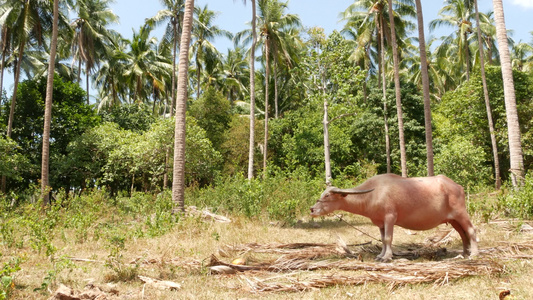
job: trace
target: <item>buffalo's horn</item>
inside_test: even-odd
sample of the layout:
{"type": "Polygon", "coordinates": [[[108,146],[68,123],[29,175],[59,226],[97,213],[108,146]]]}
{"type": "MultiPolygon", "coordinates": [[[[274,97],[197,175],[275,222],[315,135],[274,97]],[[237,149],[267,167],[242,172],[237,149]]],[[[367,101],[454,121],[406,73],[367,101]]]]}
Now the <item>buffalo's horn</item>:
{"type": "Polygon", "coordinates": [[[331,192],[332,192],[344,194],[362,194],[370,192],[374,190],[375,189],[361,190],[355,188],[347,189],[343,189],[336,188],[331,190],[331,192]]]}

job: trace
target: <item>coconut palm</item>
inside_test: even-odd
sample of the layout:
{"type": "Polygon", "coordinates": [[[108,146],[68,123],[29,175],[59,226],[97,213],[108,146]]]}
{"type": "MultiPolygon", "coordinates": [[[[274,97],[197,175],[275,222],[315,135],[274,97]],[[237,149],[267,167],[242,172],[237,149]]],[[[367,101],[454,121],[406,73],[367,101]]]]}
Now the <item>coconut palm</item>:
{"type": "MultiPolygon", "coordinates": [[[[259,2],[259,30],[261,38],[259,42],[264,48],[264,52],[270,55],[264,54],[265,64],[265,69],[269,71],[271,67],[273,71],[274,87],[274,106],[275,118],[279,117],[278,90],[277,78],[280,71],[278,66],[292,67],[298,58],[299,50],[303,47],[303,43],[300,38],[300,34],[301,22],[298,16],[293,14],[286,14],[285,11],[288,7],[288,2],[283,3],[276,0],[264,0],[259,2]]],[[[270,74],[266,76],[266,85],[270,79],[270,74]]],[[[265,95],[270,91],[265,87],[265,95]]]]}
{"type": "Polygon", "coordinates": [[[147,22],[152,22],[156,26],[167,21],[164,35],[161,42],[162,43],[161,48],[172,44],[172,60],[171,91],[172,98],[171,109],[171,113],[174,112],[176,101],[176,64],[177,52],[181,34],[181,28],[183,17],[185,0],[160,0],[160,2],[164,8],[158,12],[154,17],[150,18],[147,22]]]}
{"type": "MultiPolygon", "coordinates": [[[[296,49],[301,43],[295,41],[295,37],[298,36],[298,31],[293,30],[301,27],[300,18],[296,15],[284,13],[288,5],[277,0],[259,0],[258,30],[260,34],[260,38],[257,42],[262,47],[265,66],[265,130],[263,150],[263,166],[264,174],[266,174],[266,169],[268,150],[268,125],[269,85],[272,62],[282,61],[285,65],[291,65],[296,57],[296,49]]],[[[251,41],[253,32],[248,29],[240,32],[236,34],[235,39],[237,43],[242,40],[245,45],[251,41]]],[[[277,97],[275,97],[275,110],[278,111],[277,97]]]]}
{"type": "Polygon", "coordinates": [[[401,102],[401,91],[399,73],[400,73],[399,66],[399,61],[397,45],[396,36],[394,16],[394,12],[392,6],[392,0],[388,0],[388,9],[391,37],[391,46],[393,51],[394,75],[395,90],[397,113],[399,136],[400,149],[401,161],[401,171],[403,177],[407,177],[407,169],[406,154],[404,134],[403,117],[401,102]]]}
{"type": "Polygon", "coordinates": [[[186,0],[183,24],[183,33],[180,45],[180,52],[178,72],[177,101],[175,119],[174,159],[173,170],[172,201],[179,206],[180,211],[184,211],[185,169],[185,133],[186,125],[185,121],[186,113],[187,91],[189,56],[189,49],[192,33],[193,14],[194,6],[194,0],[186,0]]]}
{"type": "Polygon", "coordinates": [[[424,102],[425,131],[427,166],[427,176],[434,176],[434,163],[432,131],[431,110],[428,67],[427,58],[424,29],[423,12],[421,2],[420,0],[415,0],[416,4],[417,16],[420,57],[420,69],[424,102]]]}
{"type": "MultiPolygon", "coordinates": [[[[250,90],[249,88],[250,96],[250,128],[249,149],[248,172],[248,178],[250,181],[253,177],[254,162],[255,146],[255,52],[257,40],[256,23],[256,0],[251,0],[252,4],[251,36],[252,38],[249,54],[250,76],[250,90]]],[[[246,0],[243,0],[243,3],[246,3],[246,0]]]]}
{"type": "Polygon", "coordinates": [[[483,43],[484,47],[477,46],[478,50],[481,49],[486,48],[486,55],[483,57],[487,58],[487,63],[492,66],[494,57],[499,55],[498,52],[496,42],[496,29],[493,16],[495,14],[491,11],[486,13],[482,13],[478,12],[479,18],[479,22],[478,26],[480,29],[483,43]]]}
{"type": "Polygon", "coordinates": [[[221,87],[226,90],[227,98],[233,103],[238,100],[243,100],[247,90],[246,86],[249,80],[249,71],[248,64],[245,57],[245,51],[241,48],[238,47],[234,49],[228,49],[228,54],[223,58],[222,65],[222,71],[224,74],[224,83],[221,87]]]}
{"type": "Polygon", "coordinates": [[[211,43],[215,38],[221,36],[226,37],[231,40],[233,37],[231,33],[225,30],[221,29],[213,23],[217,15],[216,13],[208,9],[207,3],[204,7],[196,11],[196,20],[193,24],[192,40],[193,40],[191,47],[195,57],[196,71],[196,78],[197,84],[196,95],[197,99],[200,95],[200,87],[201,79],[200,79],[202,68],[202,61],[207,62],[207,60],[212,60],[219,57],[219,53],[215,46],[211,43]]]}
{"type": "Polygon", "coordinates": [[[489,130],[491,139],[491,143],[493,152],[494,165],[495,179],[495,188],[499,189],[501,185],[500,172],[497,143],[495,134],[495,130],[493,122],[492,113],[489,96],[487,84],[485,71],[485,67],[483,45],[481,29],[480,15],[478,9],[478,5],[477,0],[474,0],[475,11],[476,17],[478,45],[479,47],[479,57],[480,69],[481,73],[485,104],[487,114],[489,130]]]}
{"type": "Polygon", "coordinates": [[[453,61],[453,70],[458,83],[464,74],[466,80],[469,80],[470,76],[471,62],[470,37],[473,32],[472,25],[472,21],[474,17],[471,1],[453,0],[447,0],[439,12],[440,17],[430,22],[429,25],[430,32],[442,26],[452,27],[456,30],[451,34],[442,38],[442,43],[437,49],[438,55],[444,55],[450,58],[455,58],[453,61]]]}
{"type": "Polygon", "coordinates": [[[156,38],[150,36],[153,29],[149,24],[144,24],[138,32],[134,32],[132,39],[129,43],[129,50],[128,55],[131,60],[127,66],[123,75],[126,79],[127,84],[130,89],[130,100],[136,102],[148,102],[153,95],[154,89],[161,91],[165,91],[166,82],[166,78],[171,78],[171,69],[172,71],[171,61],[158,53],[157,48],[158,42],[156,38]]]}
{"type": "Polygon", "coordinates": [[[114,23],[118,23],[118,18],[109,7],[109,0],[76,0],[75,10],[77,17],[70,23],[75,32],[75,36],[72,40],[72,47],[74,55],[74,59],[78,60],[80,73],[81,76],[81,65],[83,61],[85,66],[86,82],[87,103],[89,104],[90,91],[89,86],[89,80],[91,72],[96,68],[101,56],[105,53],[106,41],[109,35],[106,26],[114,23]]]}
{"type": "MultiPolygon", "coordinates": [[[[355,37],[355,42],[357,46],[352,57],[358,61],[366,62],[368,63],[358,63],[367,67],[370,61],[377,65],[366,69],[371,75],[370,70],[378,70],[375,74],[381,76],[377,78],[381,84],[383,95],[383,102],[386,152],[387,166],[387,172],[391,172],[390,143],[387,114],[388,109],[386,101],[386,78],[387,70],[386,49],[391,47],[391,29],[389,14],[386,1],[382,0],[359,0],[350,5],[341,15],[342,19],[346,21],[343,31],[345,34],[351,32],[350,36],[355,37]]],[[[404,17],[395,17],[395,30],[398,43],[396,47],[402,49],[405,47],[404,38],[408,30],[414,25],[404,17]]],[[[412,1],[401,1],[397,3],[395,11],[399,16],[415,16],[412,1]]]]}
{"type": "Polygon", "coordinates": [[[98,89],[99,96],[97,98],[99,99],[98,106],[98,110],[108,107],[119,105],[123,102],[128,101],[128,91],[127,86],[122,83],[126,82],[125,74],[127,73],[127,69],[133,60],[127,51],[128,44],[117,32],[113,32],[110,36],[110,46],[106,48],[106,53],[99,69],[93,76],[93,81],[98,89]]]}
{"type": "Polygon", "coordinates": [[[30,40],[38,45],[42,45],[44,40],[44,32],[51,27],[52,21],[52,17],[49,13],[49,3],[41,1],[31,1],[5,0],[0,6],[0,10],[2,23],[0,25],[4,29],[10,31],[11,42],[11,46],[14,47],[12,53],[16,54],[16,60],[14,84],[14,88],[11,103],[7,129],[7,137],[11,137],[16,102],[16,98],[20,75],[22,61],[25,48],[30,40]]]}
{"type": "Polygon", "coordinates": [[[7,61],[7,59],[10,54],[10,40],[11,40],[9,28],[6,26],[0,26],[0,81],[0,93],[4,92],[3,91],[3,82],[4,72],[7,61]]]}
{"type": "Polygon", "coordinates": [[[53,88],[54,74],[58,34],[59,8],[59,0],[53,0],[53,19],[52,34],[50,50],[50,59],[48,71],[46,92],[43,137],[41,172],[41,194],[43,198],[43,204],[48,205],[50,200],[48,191],[49,183],[49,153],[50,131],[51,120],[52,102],[53,88]]]}
{"type": "Polygon", "coordinates": [[[511,52],[512,57],[511,59],[513,68],[515,68],[521,71],[528,72],[533,70],[533,45],[524,42],[520,42],[512,46],[512,54],[511,52]]]}
{"type": "Polygon", "coordinates": [[[510,54],[507,37],[502,0],[493,0],[493,4],[495,19],[497,34],[497,40],[499,47],[500,59],[504,88],[504,93],[508,132],[510,159],[510,167],[512,183],[514,187],[522,186],[524,179],[524,170],[523,157],[520,132],[514,87],[513,77],[510,54]]]}

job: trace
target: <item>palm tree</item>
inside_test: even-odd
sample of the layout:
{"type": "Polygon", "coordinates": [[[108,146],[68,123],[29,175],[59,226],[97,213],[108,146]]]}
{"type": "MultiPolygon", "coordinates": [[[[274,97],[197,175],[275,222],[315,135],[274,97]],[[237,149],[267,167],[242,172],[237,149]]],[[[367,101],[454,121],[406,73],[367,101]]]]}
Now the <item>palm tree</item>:
{"type": "Polygon", "coordinates": [[[391,44],[393,52],[394,74],[395,90],[397,113],[399,136],[401,159],[401,169],[403,177],[407,177],[407,169],[406,154],[404,134],[403,117],[401,102],[401,96],[399,72],[399,61],[397,45],[396,36],[395,26],[394,15],[392,7],[392,0],[388,0],[388,8],[391,37],[391,44]]]}
{"type": "Polygon", "coordinates": [[[160,0],[160,2],[165,8],[161,10],[153,17],[148,20],[148,22],[152,22],[156,25],[168,21],[162,41],[162,47],[165,47],[165,44],[172,44],[172,70],[171,81],[172,99],[170,112],[173,113],[176,105],[176,69],[177,47],[180,41],[181,31],[180,27],[183,19],[185,0],[160,0]]]}
{"type": "Polygon", "coordinates": [[[5,0],[0,6],[0,19],[3,23],[0,24],[5,31],[5,28],[11,32],[12,42],[12,46],[16,47],[13,51],[17,56],[16,60],[14,86],[7,128],[7,137],[11,137],[17,93],[23,56],[26,45],[32,38],[39,45],[43,44],[45,28],[49,28],[53,21],[44,2],[40,1],[31,1],[5,0]]]}
{"type": "Polygon", "coordinates": [[[420,57],[420,68],[422,83],[424,103],[425,130],[427,165],[427,176],[434,176],[434,161],[432,135],[431,107],[430,98],[429,83],[428,66],[426,50],[423,15],[422,5],[420,0],[416,0],[417,15],[420,57]]]}
{"type": "Polygon", "coordinates": [[[173,168],[172,200],[176,204],[182,212],[184,211],[185,167],[185,141],[186,125],[185,121],[186,113],[187,91],[189,56],[189,47],[191,39],[194,4],[194,0],[186,0],[183,24],[183,33],[180,45],[180,52],[178,72],[177,101],[175,119],[174,159],[173,168]]]}
{"type": "MultiPolygon", "coordinates": [[[[0,55],[1,59],[0,64],[0,95],[3,91],[3,83],[4,71],[6,64],[7,56],[9,55],[10,43],[11,38],[9,34],[9,28],[6,26],[1,26],[0,24],[0,55]]],[[[3,181],[2,184],[1,189],[3,193],[4,191],[5,193],[3,181]]]]}
{"type": "Polygon", "coordinates": [[[232,50],[228,48],[228,54],[224,58],[222,62],[222,71],[224,74],[224,83],[221,87],[226,90],[227,96],[231,103],[233,103],[237,100],[242,100],[247,90],[246,85],[249,79],[248,75],[249,71],[248,64],[246,60],[244,50],[238,47],[232,50]]]}
{"type": "Polygon", "coordinates": [[[53,90],[54,72],[58,36],[59,6],[59,0],[53,0],[53,19],[52,34],[50,50],[50,59],[48,71],[46,94],[43,136],[42,158],[41,179],[41,195],[43,199],[43,205],[48,205],[50,202],[48,190],[49,184],[49,152],[50,132],[53,90]]]}
{"type": "MultiPolygon", "coordinates": [[[[258,42],[263,45],[265,51],[268,55],[264,54],[265,64],[265,69],[269,71],[272,63],[274,72],[274,102],[275,118],[278,118],[279,113],[277,89],[277,80],[278,66],[283,65],[290,67],[294,64],[297,58],[298,50],[302,48],[303,44],[299,37],[299,30],[301,27],[301,22],[298,16],[293,14],[286,14],[285,11],[288,7],[288,3],[283,3],[276,0],[261,0],[259,3],[259,30],[261,38],[258,42]]],[[[266,85],[271,78],[267,74],[266,79],[266,85]]],[[[269,92],[265,87],[265,95],[269,92]]]]}
{"type": "MultiPolygon", "coordinates": [[[[255,145],[255,52],[257,40],[256,25],[256,0],[251,0],[252,4],[252,19],[251,23],[252,27],[252,40],[250,49],[249,53],[250,55],[249,59],[250,69],[250,111],[250,126],[249,149],[248,172],[248,180],[251,180],[253,177],[254,161],[255,145]]],[[[246,0],[243,0],[243,3],[246,3],[246,0]]]]}
{"type": "Polygon", "coordinates": [[[166,84],[165,79],[172,77],[170,75],[172,68],[170,60],[158,53],[157,48],[158,42],[156,38],[150,36],[153,29],[148,23],[140,27],[139,33],[135,31],[129,45],[130,49],[128,55],[131,60],[127,66],[124,75],[130,89],[130,97],[132,101],[143,102],[148,102],[154,90],[164,91],[166,84]]]}
{"type": "Polygon", "coordinates": [[[78,81],[80,82],[81,68],[81,63],[84,62],[85,66],[87,102],[89,104],[90,93],[89,84],[89,78],[92,71],[96,66],[104,53],[109,33],[106,28],[109,24],[118,23],[118,17],[109,9],[109,0],[78,0],[76,3],[76,8],[77,17],[70,23],[75,32],[75,36],[72,40],[72,47],[75,59],[78,59],[79,67],[78,81]]]}
{"type": "Polygon", "coordinates": [[[456,28],[456,31],[450,35],[443,38],[442,43],[437,50],[441,55],[445,55],[451,58],[455,58],[453,61],[454,65],[453,69],[456,78],[461,78],[464,74],[469,81],[470,76],[470,70],[471,58],[469,40],[469,36],[473,33],[471,20],[473,18],[471,1],[453,0],[448,0],[443,8],[439,12],[440,18],[433,20],[428,24],[431,31],[439,27],[446,26],[456,28]]]}
{"type": "Polygon", "coordinates": [[[126,82],[125,74],[127,73],[127,69],[133,60],[127,51],[127,42],[116,32],[111,32],[110,39],[110,46],[106,48],[106,53],[99,69],[93,76],[93,81],[99,89],[99,95],[98,110],[100,110],[107,106],[108,107],[120,105],[122,101],[128,101],[128,91],[127,86],[122,83],[126,82]]]}
{"type": "MultiPolygon", "coordinates": [[[[301,28],[301,23],[297,15],[283,13],[287,8],[287,3],[282,3],[277,0],[258,0],[259,7],[258,26],[260,34],[260,39],[256,42],[263,47],[263,57],[265,61],[265,132],[263,152],[263,170],[266,171],[268,149],[267,145],[268,141],[268,125],[269,85],[272,61],[276,67],[276,61],[281,61],[287,65],[291,65],[296,55],[296,49],[299,43],[295,42],[295,38],[299,33],[293,29],[301,28]]],[[[236,44],[242,39],[245,44],[249,43],[255,31],[245,30],[236,34],[235,38],[236,44]]],[[[277,98],[277,87],[275,87],[275,110],[278,111],[277,98]]],[[[274,80],[276,84],[276,78],[274,80]]]]}
{"type": "Polygon", "coordinates": [[[524,42],[520,42],[512,46],[512,67],[524,72],[528,72],[533,70],[533,45],[524,42]]]}
{"type": "Polygon", "coordinates": [[[492,113],[489,96],[486,78],[485,69],[484,54],[480,21],[477,0],[474,0],[477,28],[477,33],[479,49],[479,56],[480,68],[482,80],[484,97],[487,116],[490,134],[493,153],[494,164],[495,180],[495,187],[497,190],[501,187],[500,171],[497,142],[495,134],[495,130],[493,122],[492,113]]]}
{"type": "MultiPolygon", "coordinates": [[[[390,47],[391,41],[390,19],[387,17],[389,13],[384,0],[357,0],[342,13],[342,18],[347,21],[342,32],[347,33],[351,32],[351,36],[356,38],[357,47],[354,52],[353,58],[361,62],[360,65],[367,67],[368,73],[372,68],[377,70],[378,80],[381,84],[383,95],[383,102],[386,152],[387,168],[387,172],[391,172],[390,142],[387,113],[388,109],[386,101],[386,48],[390,47]],[[376,65],[374,66],[370,65],[373,61],[376,65]],[[376,57],[371,56],[376,53],[376,57]]],[[[395,18],[395,31],[399,42],[396,48],[404,48],[403,38],[406,34],[406,31],[413,26],[407,19],[407,18],[395,18]]],[[[411,1],[399,1],[396,10],[401,16],[413,16],[414,12],[411,1]]]]}
{"type": "Polygon", "coordinates": [[[197,84],[196,95],[198,99],[200,95],[200,89],[201,79],[200,79],[202,68],[202,61],[206,61],[210,59],[217,58],[220,56],[215,46],[211,43],[216,37],[223,36],[232,39],[233,37],[230,32],[221,29],[213,23],[217,15],[216,13],[208,9],[207,3],[202,9],[197,10],[197,20],[193,24],[192,40],[194,41],[191,46],[192,51],[195,55],[197,84]]]}
{"type": "Polygon", "coordinates": [[[522,186],[524,179],[524,171],[523,156],[521,144],[521,140],[516,101],[510,55],[507,37],[502,0],[493,0],[493,4],[498,43],[499,47],[500,59],[504,88],[504,93],[508,132],[510,159],[510,167],[512,182],[514,187],[522,186]]]}

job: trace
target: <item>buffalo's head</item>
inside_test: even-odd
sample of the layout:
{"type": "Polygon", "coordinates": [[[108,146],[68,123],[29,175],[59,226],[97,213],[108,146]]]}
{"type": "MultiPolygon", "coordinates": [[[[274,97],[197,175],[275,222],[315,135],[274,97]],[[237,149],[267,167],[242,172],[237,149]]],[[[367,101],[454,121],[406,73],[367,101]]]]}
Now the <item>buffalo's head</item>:
{"type": "Polygon", "coordinates": [[[336,187],[328,187],[321,195],[321,196],[314,205],[310,208],[312,217],[324,216],[336,210],[339,210],[343,208],[345,203],[344,198],[349,194],[359,194],[368,193],[374,189],[367,190],[347,189],[340,189],[336,187]]]}

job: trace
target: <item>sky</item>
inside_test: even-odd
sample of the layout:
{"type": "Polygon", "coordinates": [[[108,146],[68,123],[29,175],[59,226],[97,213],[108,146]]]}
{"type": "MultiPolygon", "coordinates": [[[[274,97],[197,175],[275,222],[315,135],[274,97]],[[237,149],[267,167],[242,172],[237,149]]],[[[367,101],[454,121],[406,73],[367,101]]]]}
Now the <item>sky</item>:
{"type": "MultiPolygon", "coordinates": [[[[339,16],[355,0],[288,0],[288,8],[287,13],[295,14],[299,16],[304,27],[311,27],[318,26],[325,29],[326,35],[335,30],[340,31],[344,24],[340,21],[339,16]]],[[[111,7],[115,14],[119,16],[119,24],[109,27],[117,31],[130,40],[133,35],[133,30],[138,31],[146,19],[153,16],[163,8],[158,0],[115,0],[111,7]]],[[[203,7],[207,4],[209,9],[218,13],[217,17],[213,23],[221,28],[234,34],[248,28],[252,9],[250,0],[244,5],[242,0],[195,0],[195,5],[203,7]]],[[[512,30],[511,37],[517,42],[533,42],[533,23],[530,19],[533,15],[533,0],[504,0],[504,11],[507,30],[512,30]]],[[[437,32],[429,32],[427,24],[432,20],[437,18],[439,9],[443,6],[443,0],[421,0],[424,14],[426,40],[432,36],[437,37],[450,34],[454,28],[442,28],[437,32]]],[[[227,48],[232,48],[234,44],[226,38],[219,38],[213,42],[222,53],[227,53],[227,48]]],[[[492,0],[478,0],[480,12],[486,13],[492,10],[492,0]]],[[[11,95],[13,86],[12,74],[5,74],[4,88],[8,91],[6,95],[11,95]]],[[[153,32],[154,36],[160,39],[164,29],[162,27],[153,32]]]]}
{"type": "MultiPolygon", "coordinates": [[[[341,30],[344,24],[340,21],[339,16],[355,0],[289,0],[287,13],[297,14],[305,27],[311,27],[318,26],[324,28],[327,34],[335,30],[341,30]]],[[[251,4],[250,0],[244,5],[242,0],[195,0],[195,5],[203,7],[207,4],[209,9],[218,13],[214,23],[222,29],[235,33],[247,28],[250,21],[251,11],[251,4]]],[[[132,37],[132,29],[138,31],[145,18],[153,16],[162,8],[158,1],[152,0],[150,5],[146,5],[147,0],[117,0],[111,7],[120,18],[120,25],[113,27],[126,37],[132,37]],[[141,9],[132,9],[132,7],[144,7],[141,9]]],[[[517,42],[533,42],[531,33],[533,30],[533,22],[524,22],[524,20],[530,20],[533,15],[533,0],[504,0],[504,10],[507,29],[513,29],[512,37],[517,42]]],[[[443,0],[421,0],[424,14],[425,30],[426,39],[432,35],[437,37],[450,34],[454,28],[442,28],[438,32],[430,33],[427,24],[432,20],[437,18],[439,9],[443,6],[443,0]]],[[[225,38],[219,38],[214,43],[221,52],[226,53],[226,48],[232,48],[233,44],[225,38]]],[[[492,0],[478,0],[479,10],[484,13],[492,11],[492,0]]]]}

